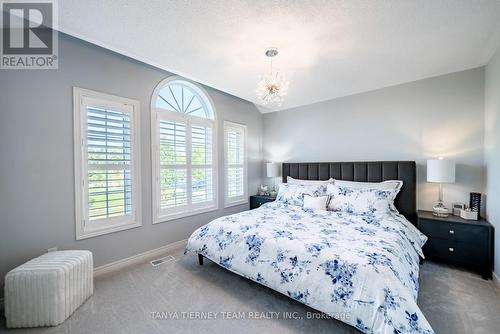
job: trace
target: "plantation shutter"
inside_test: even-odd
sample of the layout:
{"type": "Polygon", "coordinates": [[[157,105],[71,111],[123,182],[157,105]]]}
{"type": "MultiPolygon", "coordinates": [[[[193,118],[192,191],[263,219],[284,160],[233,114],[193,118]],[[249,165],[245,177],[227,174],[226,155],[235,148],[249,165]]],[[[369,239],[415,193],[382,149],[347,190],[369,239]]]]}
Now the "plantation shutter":
{"type": "Polygon", "coordinates": [[[215,205],[215,190],[214,185],[215,171],[213,163],[214,149],[214,135],[211,123],[203,120],[195,120],[178,115],[161,113],[158,120],[159,146],[159,215],[165,215],[180,214],[215,205]]]}
{"type": "Polygon", "coordinates": [[[225,166],[226,184],[225,191],[226,205],[231,203],[246,202],[246,197],[247,187],[246,180],[247,174],[246,167],[246,127],[235,123],[226,122],[225,127],[225,166]]]}
{"type": "Polygon", "coordinates": [[[216,135],[216,125],[214,111],[210,100],[203,89],[192,83],[176,77],[166,79],[157,86],[152,98],[152,138],[153,164],[152,168],[153,178],[153,224],[210,211],[217,209],[217,181],[216,156],[217,152],[215,147],[216,135]]]}
{"type": "Polygon", "coordinates": [[[126,112],[100,108],[90,105],[86,107],[87,133],[87,153],[88,217],[90,221],[95,220],[127,215],[131,215],[132,209],[131,154],[131,146],[130,115],[126,112]]]}
{"type": "Polygon", "coordinates": [[[159,124],[160,144],[160,208],[171,208],[180,206],[184,206],[188,204],[188,171],[187,148],[187,127],[186,123],[181,122],[161,120],[159,124]]]}
{"type": "Polygon", "coordinates": [[[74,87],[74,120],[75,194],[76,236],[78,240],[141,226],[141,204],[138,194],[141,182],[140,177],[140,154],[138,130],[139,126],[139,120],[136,116],[139,111],[139,101],[74,87]]]}
{"type": "Polygon", "coordinates": [[[213,152],[213,131],[211,127],[193,125],[191,128],[191,156],[192,168],[191,172],[192,178],[191,186],[192,194],[192,204],[199,204],[205,202],[213,201],[213,175],[214,171],[212,162],[213,152]]]}

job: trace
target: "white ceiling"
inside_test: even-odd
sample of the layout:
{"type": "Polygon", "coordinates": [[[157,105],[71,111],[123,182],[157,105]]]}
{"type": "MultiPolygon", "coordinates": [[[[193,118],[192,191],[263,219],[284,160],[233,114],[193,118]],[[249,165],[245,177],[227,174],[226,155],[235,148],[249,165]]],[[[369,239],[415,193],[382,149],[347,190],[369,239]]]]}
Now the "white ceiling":
{"type": "Polygon", "coordinates": [[[269,67],[264,51],[268,46],[277,46],[280,52],[274,66],[286,74],[291,82],[285,103],[279,108],[258,108],[264,112],[286,109],[343,96],[484,65],[500,43],[500,0],[330,0],[277,1],[267,0],[240,1],[218,0],[166,1],[158,0],[60,0],[59,5],[59,25],[61,31],[229,93],[257,104],[255,89],[259,76],[267,72],[269,67]]]}

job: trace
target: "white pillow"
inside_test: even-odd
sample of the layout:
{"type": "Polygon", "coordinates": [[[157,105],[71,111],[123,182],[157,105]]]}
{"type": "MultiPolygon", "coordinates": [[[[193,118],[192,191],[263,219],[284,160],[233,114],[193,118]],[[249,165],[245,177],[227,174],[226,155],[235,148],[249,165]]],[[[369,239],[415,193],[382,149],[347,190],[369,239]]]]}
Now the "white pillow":
{"type": "Polygon", "coordinates": [[[289,176],[287,176],[287,183],[290,184],[296,184],[313,185],[326,184],[334,182],[333,178],[331,178],[327,180],[305,180],[295,179],[289,176]]]}
{"type": "Polygon", "coordinates": [[[393,211],[397,211],[394,205],[394,200],[402,186],[402,181],[387,181],[379,183],[371,183],[344,181],[335,180],[334,184],[327,185],[327,194],[330,195],[330,201],[328,205],[328,209],[334,211],[342,211],[355,214],[384,214],[393,211]]]}
{"type": "Polygon", "coordinates": [[[329,198],[329,196],[327,195],[316,197],[314,197],[308,194],[304,194],[303,199],[303,209],[320,210],[326,210],[329,198]]]}

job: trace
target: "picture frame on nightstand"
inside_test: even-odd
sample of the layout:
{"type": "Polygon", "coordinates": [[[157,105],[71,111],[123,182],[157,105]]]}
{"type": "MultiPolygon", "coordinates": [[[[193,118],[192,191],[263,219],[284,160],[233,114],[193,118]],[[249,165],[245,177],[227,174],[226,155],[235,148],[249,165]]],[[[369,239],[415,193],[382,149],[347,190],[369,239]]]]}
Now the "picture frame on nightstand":
{"type": "Polygon", "coordinates": [[[461,210],[465,210],[466,206],[465,203],[461,203],[455,202],[456,203],[452,203],[452,214],[455,216],[460,216],[461,212],[461,210]]]}

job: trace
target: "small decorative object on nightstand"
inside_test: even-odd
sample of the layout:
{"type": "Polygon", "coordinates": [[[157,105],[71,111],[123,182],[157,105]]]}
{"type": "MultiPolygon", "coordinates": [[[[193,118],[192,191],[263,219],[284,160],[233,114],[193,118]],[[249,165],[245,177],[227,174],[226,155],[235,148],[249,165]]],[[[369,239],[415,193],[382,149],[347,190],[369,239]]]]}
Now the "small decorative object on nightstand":
{"type": "Polygon", "coordinates": [[[467,206],[463,203],[452,203],[452,214],[455,216],[460,216],[461,210],[464,210],[466,207],[467,206]]]}
{"type": "Polygon", "coordinates": [[[424,254],[426,258],[463,266],[473,269],[481,273],[484,279],[493,277],[492,276],[494,237],[494,229],[492,225],[485,220],[468,221],[456,216],[444,217],[435,217],[431,211],[418,211],[418,227],[429,239],[423,247],[424,254]]]}
{"type": "Polygon", "coordinates": [[[267,196],[257,195],[253,195],[255,196],[250,196],[250,210],[258,208],[265,203],[275,201],[276,197],[267,196]]]}
{"type": "Polygon", "coordinates": [[[448,209],[443,203],[443,183],[455,183],[455,162],[451,160],[445,160],[441,158],[435,160],[427,160],[427,182],[439,183],[439,195],[437,204],[433,208],[433,215],[440,217],[448,217],[448,209]]]}
{"type": "Polygon", "coordinates": [[[472,212],[476,212],[477,214],[477,218],[475,219],[479,219],[480,218],[481,200],[481,193],[473,192],[470,193],[470,198],[469,207],[472,212]]]}
{"type": "Polygon", "coordinates": [[[258,191],[258,195],[261,196],[269,196],[269,190],[267,185],[260,185],[258,191]]]}
{"type": "Polygon", "coordinates": [[[478,220],[478,212],[474,211],[473,211],[469,208],[465,209],[462,209],[460,212],[460,217],[466,220],[478,220]]]}

